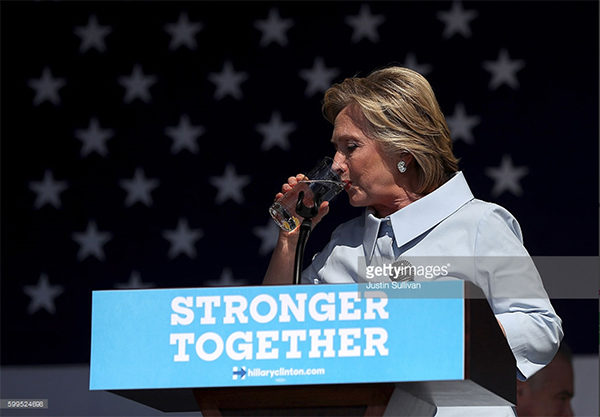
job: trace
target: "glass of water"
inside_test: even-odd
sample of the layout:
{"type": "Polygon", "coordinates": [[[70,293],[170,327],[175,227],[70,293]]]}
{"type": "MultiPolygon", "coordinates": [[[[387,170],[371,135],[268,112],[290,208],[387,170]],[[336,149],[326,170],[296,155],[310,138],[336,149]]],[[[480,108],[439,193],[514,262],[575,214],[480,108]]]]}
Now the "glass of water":
{"type": "Polygon", "coordinates": [[[302,221],[302,217],[296,213],[296,205],[298,201],[300,193],[303,192],[303,204],[307,207],[313,207],[314,204],[320,205],[324,201],[329,201],[332,199],[344,189],[344,185],[336,169],[334,160],[329,157],[325,157],[311,170],[306,174],[305,178],[271,205],[269,212],[272,217],[279,227],[288,232],[293,230],[300,225],[302,221]]]}

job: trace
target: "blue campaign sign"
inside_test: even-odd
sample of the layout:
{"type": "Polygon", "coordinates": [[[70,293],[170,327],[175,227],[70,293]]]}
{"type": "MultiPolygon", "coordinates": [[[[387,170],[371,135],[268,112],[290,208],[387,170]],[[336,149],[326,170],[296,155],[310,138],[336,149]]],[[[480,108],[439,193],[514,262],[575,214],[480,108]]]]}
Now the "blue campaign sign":
{"type": "Polygon", "coordinates": [[[464,379],[464,314],[463,283],[458,281],[406,283],[278,286],[143,290],[93,291],[90,389],[98,390],[314,384],[355,383],[464,379]]]}

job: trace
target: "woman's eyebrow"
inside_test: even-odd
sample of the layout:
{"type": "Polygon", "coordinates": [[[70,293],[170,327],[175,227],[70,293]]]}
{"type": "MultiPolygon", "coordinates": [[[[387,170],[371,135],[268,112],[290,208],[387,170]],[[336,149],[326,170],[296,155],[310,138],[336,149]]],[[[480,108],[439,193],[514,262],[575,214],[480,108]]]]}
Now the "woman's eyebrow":
{"type": "Polygon", "coordinates": [[[338,136],[332,137],[331,142],[334,143],[341,141],[348,141],[353,140],[355,141],[359,139],[351,135],[345,134],[343,134],[338,136]]]}

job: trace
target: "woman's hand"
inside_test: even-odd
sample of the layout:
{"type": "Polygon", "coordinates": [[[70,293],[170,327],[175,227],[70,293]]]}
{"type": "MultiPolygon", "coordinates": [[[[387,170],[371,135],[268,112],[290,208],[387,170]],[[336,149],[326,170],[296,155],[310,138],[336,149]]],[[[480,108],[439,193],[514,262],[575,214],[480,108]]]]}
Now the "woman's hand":
{"type": "MultiPolygon", "coordinates": [[[[294,259],[299,235],[299,227],[288,233],[280,228],[279,237],[271,258],[263,283],[268,285],[283,284],[293,284],[293,278],[294,259]]],[[[280,192],[275,195],[275,201],[281,198],[288,193],[296,193],[291,196],[297,199],[297,195],[301,190],[298,184],[308,178],[303,174],[299,174],[288,178],[287,183],[283,184],[280,192]]],[[[329,202],[324,202],[320,205],[318,213],[312,220],[313,227],[329,212],[329,202]]]]}
{"type": "MultiPolygon", "coordinates": [[[[303,174],[298,174],[295,176],[289,177],[287,183],[284,183],[281,188],[281,192],[277,193],[275,197],[275,202],[281,198],[286,194],[290,192],[298,194],[300,190],[294,190],[297,186],[299,182],[309,179],[303,174]]],[[[318,214],[312,218],[312,227],[314,228],[329,211],[329,202],[325,201],[320,204],[318,214]]],[[[298,234],[298,227],[291,232],[280,231],[285,234],[283,235],[293,236],[298,234]]],[[[293,198],[297,198],[296,194],[293,198]]],[[[281,232],[280,235],[281,238],[281,232]]]]}

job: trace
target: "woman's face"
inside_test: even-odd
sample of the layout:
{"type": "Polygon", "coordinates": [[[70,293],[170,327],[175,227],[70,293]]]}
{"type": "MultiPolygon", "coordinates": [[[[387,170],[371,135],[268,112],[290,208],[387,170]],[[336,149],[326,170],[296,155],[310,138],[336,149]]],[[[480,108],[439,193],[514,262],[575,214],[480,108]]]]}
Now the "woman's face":
{"type": "Polygon", "coordinates": [[[331,140],[335,147],[336,151],[334,159],[339,168],[342,180],[346,183],[345,189],[349,197],[350,205],[357,207],[372,207],[379,213],[386,212],[384,208],[394,205],[398,191],[395,175],[397,175],[396,162],[389,156],[384,154],[377,142],[367,136],[361,128],[366,122],[362,114],[354,104],[343,109],[335,119],[333,134],[331,140]]]}

